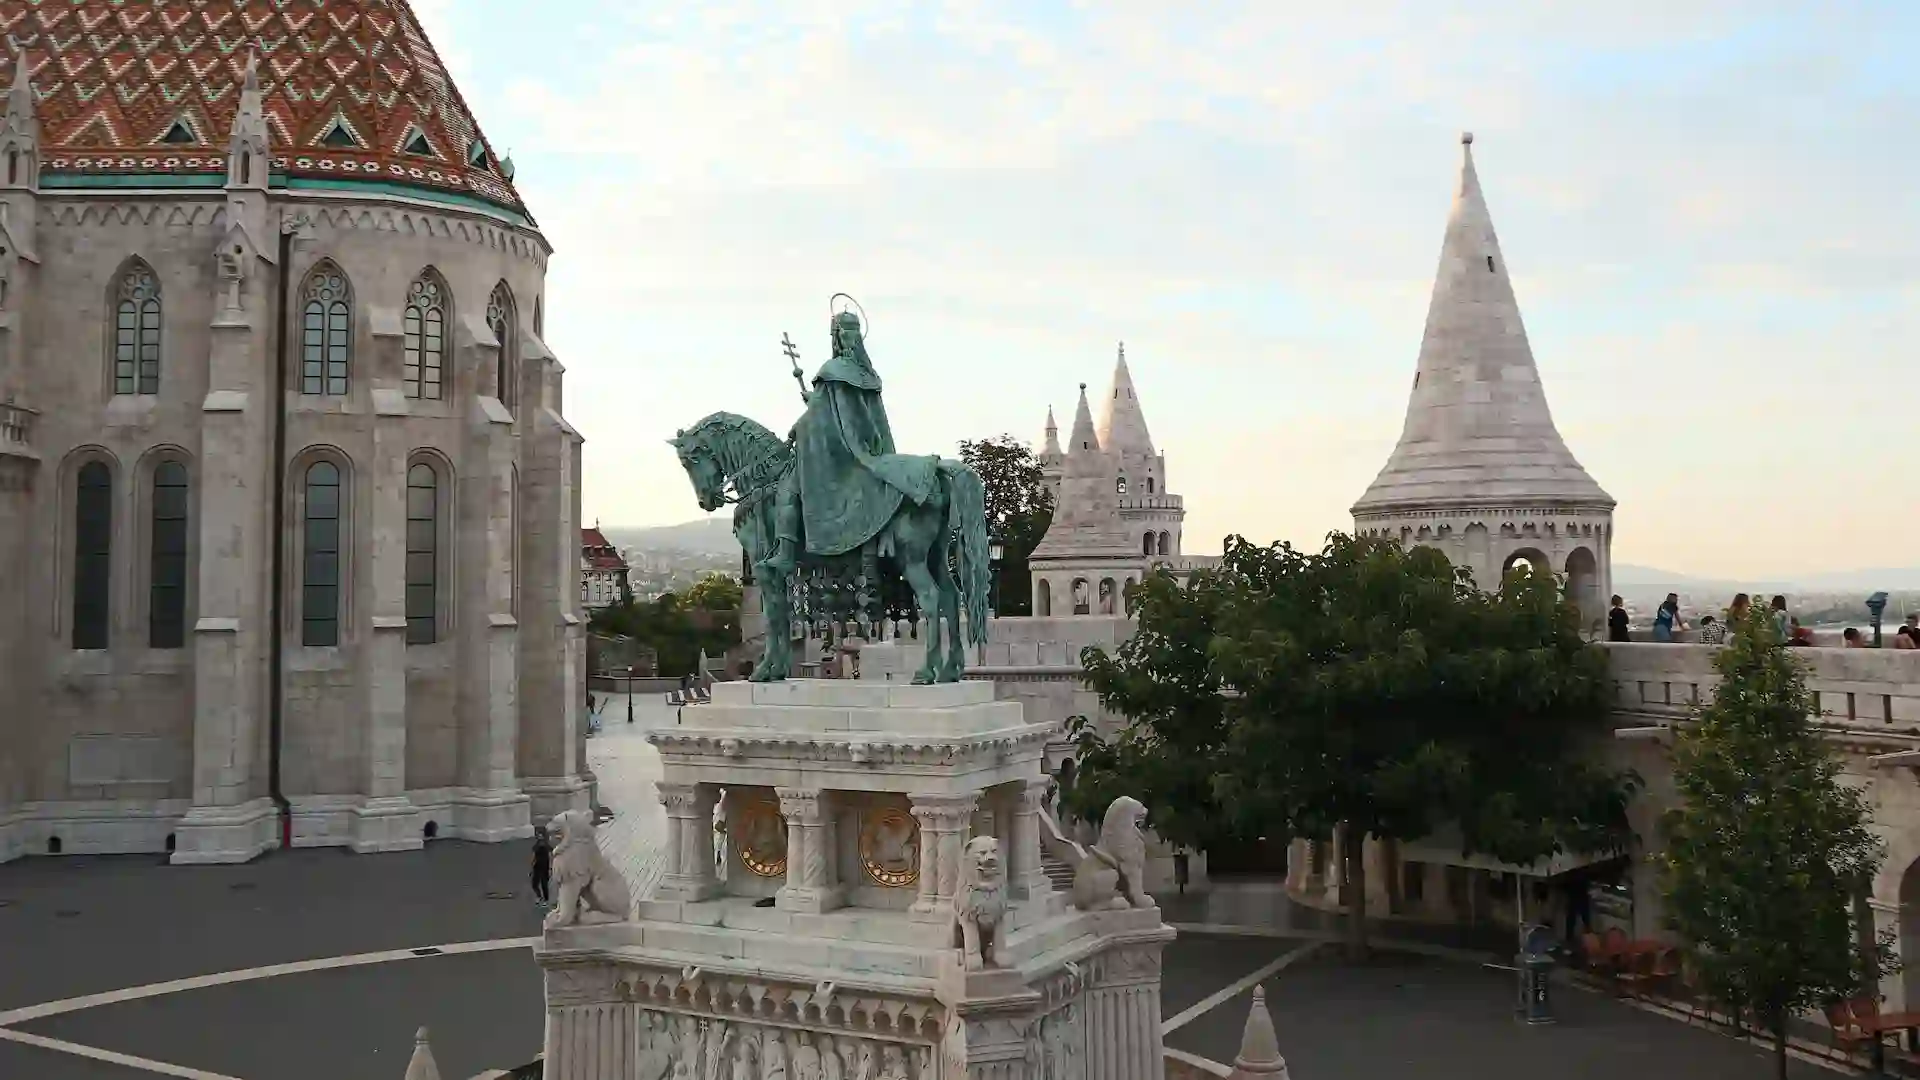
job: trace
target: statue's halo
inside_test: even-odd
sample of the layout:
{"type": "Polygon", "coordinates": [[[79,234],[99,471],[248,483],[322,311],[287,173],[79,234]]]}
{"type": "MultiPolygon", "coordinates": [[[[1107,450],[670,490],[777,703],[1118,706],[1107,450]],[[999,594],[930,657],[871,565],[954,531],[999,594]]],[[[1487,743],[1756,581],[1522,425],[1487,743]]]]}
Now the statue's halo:
{"type": "Polygon", "coordinates": [[[871,340],[871,323],[862,305],[850,295],[842,292],[833,295],[830,299],[830,319],[846,309],[838,306],[837,302],[843,299],[854,308],[857,309],[861,324],[860,334],[863,342],[871,340]]]}

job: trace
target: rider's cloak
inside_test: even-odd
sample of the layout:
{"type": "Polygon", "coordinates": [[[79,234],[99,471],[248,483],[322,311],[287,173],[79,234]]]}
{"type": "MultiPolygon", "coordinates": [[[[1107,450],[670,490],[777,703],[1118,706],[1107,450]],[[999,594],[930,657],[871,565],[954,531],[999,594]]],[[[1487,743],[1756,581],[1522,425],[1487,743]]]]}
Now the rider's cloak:
{"type": "Polygon", "coordinates": [[[834,555],[853,550],[880,532],[905,499],[915,504],[923,503],[934,493],[937,457],[898,455],[881,396],[881,381],[868,358],[856,319],[848,313],[836,319],[837,348],[813,380],[814,389],[805,412],[793,430],[806,550],[819,555],[834,555]]]}

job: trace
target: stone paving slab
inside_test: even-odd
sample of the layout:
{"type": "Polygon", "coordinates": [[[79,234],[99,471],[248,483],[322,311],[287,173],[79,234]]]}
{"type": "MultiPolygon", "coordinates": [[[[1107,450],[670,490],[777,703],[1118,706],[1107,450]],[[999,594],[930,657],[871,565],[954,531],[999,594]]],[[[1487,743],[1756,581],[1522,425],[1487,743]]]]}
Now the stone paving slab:
{"type": "Polygon", "coordinates": [[[1162,1019],[1169,1019],[1189,1008],[1220,988],[1248,975],[1302,944],[1298,941],[1190,934],[1182,934],[1163,952],[1162,994],[1162,1019]]]}
{"type": "Polygon", "coordinates": [[[601,842],[613,864],[623,873],[636,900],[649,894],[664,870],[667,819],[654,785],[663,775],[658,752],[644,739],[647,732],[657,726],[673,726],[675,715],[659,696],[635,696],[635,723],[626,724],[626,695],[609,695],[602,713],[603,732],[588,739],[588,762],[599,781],[599,802],[615,812],[615,818],[598,829],[601,842]]]}
{"type": "Polygon", "coordinates": [[[153,1080],[156,1074],[140,1069],[87,1059],[62,1052],[0,1039],[0,1076],[10,1080],[153,1080]]]}
{"type": "MultiPolygon", "coordinates": [[[[442,1078],[455,1080],[526,1063],[540,1054],[545,1012],[540,972],[529,949],[452,955],[278,977],[108,1005],[21,1024],[20,1030],[247,1080],[403,1080],[417,1028],[427,1026],[442,1078]]],[[[95,1063],[73,1055],[53,1054],[34,1072],[9,1072],[0,1057],[0,1075],[12,1080],[92,1080],[95,1063]]],[[[98,1073],[104,1080],[128,1080],[125,1072],[98,1073]]]]}
{"type": "MultiPolygon", "coordinates": [[[[1512,1014],[1517,992],[1513,975],[1470,965],[1382,952],[1364,967],[1346,964],[1335,946],[1295,965],[1263,983],[1281,1051],[1292,1075],[1315,1080],[1372,1080],[1384,1077],[1416,1077],[1420,1080],[1483,1080],[1490,1077],[1551,1077],[1555,1080],[1744,1080],[1773,1075],[1767,1054],[1720,1034],[1638,1010],[1601,995],[1556,986],[1557,1024],[1529,1028],[1512,1014]]],[[[1167,1037],[1167,1045],[1229,1064],[1236,1055],[1251,1001],[1251,990],[1198,1017],[1167,1037]]],[[[1790,1080],[1830,1080],[1835,1074],[1808,1061],[1789,1061],[1790,1080]]]]}

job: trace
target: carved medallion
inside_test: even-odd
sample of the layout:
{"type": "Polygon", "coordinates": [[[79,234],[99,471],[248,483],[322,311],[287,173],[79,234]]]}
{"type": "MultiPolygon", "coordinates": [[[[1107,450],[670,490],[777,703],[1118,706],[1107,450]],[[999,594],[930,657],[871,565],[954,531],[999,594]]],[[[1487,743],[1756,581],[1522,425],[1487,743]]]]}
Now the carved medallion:
{"type": "Polygon", "coordinates": [[[867,815],[860,835],[859,850],[862,867],[867,877],[881,886],[897,888],[915,885],[919,875],[920,853],[920,832],[918,823],[906,812],[896,807],[887,807],[867,815]]]}
{"type": "Polygon", "coordinates": [[[768,878],[785,876],[787,864],[787,827],[779,812],[777,804],[770,801],[747,802],[738,810],[732,827],[740,862],[750,873],[768,878]]]}

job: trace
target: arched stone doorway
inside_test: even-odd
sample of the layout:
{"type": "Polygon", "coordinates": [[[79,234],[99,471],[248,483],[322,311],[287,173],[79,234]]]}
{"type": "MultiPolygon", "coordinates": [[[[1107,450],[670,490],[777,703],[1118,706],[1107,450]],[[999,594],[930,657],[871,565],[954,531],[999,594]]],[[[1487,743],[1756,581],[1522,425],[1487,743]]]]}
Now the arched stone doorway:
{"type": "Polygon", "coordinates": [[[1597,560],[1592,550],[1583,546],[1574,549],[1568,556],[1565,567],[1567,596],[1577,605],[1581,613],[1583,626],[1589,626],[1604,615],[1600,590],[1597,560]]]}
{"type": "Polygon", "coordinates": [[[1517,549],[1508,554],[1501,568],[1501,580],[1504,581],[1507,573],[1516,569],[1524,569],[1527,573],[1552,575],[1555,569],[1544,553],[1535,548],[1527,547],[1517,549]]]}
{"type": "Polygon", "coordinates": [[[1038,584],[1035,596],[1035,614],[1040,617],[1047,617],[1051,615],[1051,586],[1049,581],[1042,579],[1038,584]]]}

